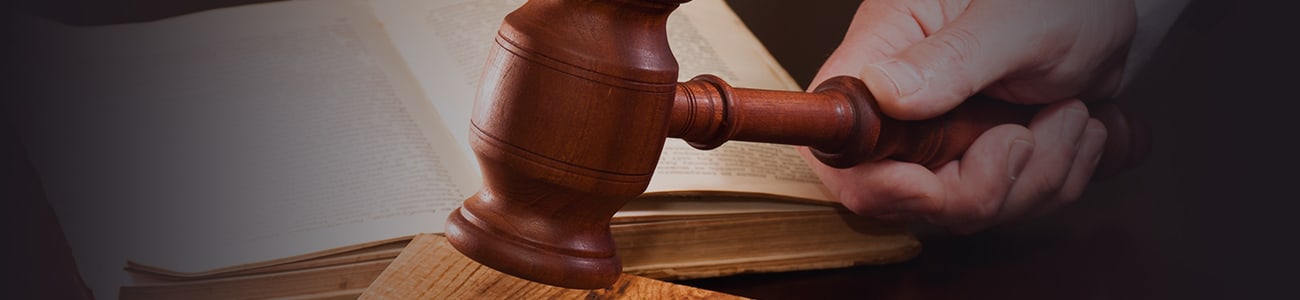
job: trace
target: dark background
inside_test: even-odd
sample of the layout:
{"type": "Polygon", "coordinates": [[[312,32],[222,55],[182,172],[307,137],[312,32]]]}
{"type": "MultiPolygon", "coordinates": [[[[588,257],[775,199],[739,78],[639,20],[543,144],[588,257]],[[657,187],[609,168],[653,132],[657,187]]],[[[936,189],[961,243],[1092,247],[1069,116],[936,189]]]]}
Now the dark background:
{"type": "MultiPolygon", "coordinates": [[[[1092,186],[1082,200],[1045,217],[1008,224],[971,235],[957,236],[920,225],[915,226],[925,248],[919,257],[904,263],[829,270],[750,275],[683,281],[679,283],[750,297],[770,299],[791,298],[959,298],[1108,299],[1155,298],[1192,299],[1250,299],[1295,298],[1297,242],[1297,181],[1295,137],[1297,66],[1295,7],[1285,1],[1193,1],[1146,68],[1117,100],[1129,112],[1147,120],[1153,129],[1154,149],[1145,166],[1092,186]]],[[[8,121],[0,123],[0,217],[3,221],[6,290],[16,298],[70,298],[85,295],[44,198],[37,174],[26,160],[21,140],[8,121]]],[[[796,80],[805,86],[840,40],[858,1],[732,1],[733,8],[796,80]]],[[[250,0],[167,1],[163,0],[94,1],[5,1],[6,11],[25,10],[75,24],[104,24],[150,20],[197,10],[258,1],[250,0]]],[[[25,53],[11,53],[10,47],[0,47],[4,52],[6,95],[1,118],[21,118],[15,99],[22,99],[26,82],[20,67],[25,53]]],[[[5,26],[5,37],[22,34],[21,28],[5,26]]]]}

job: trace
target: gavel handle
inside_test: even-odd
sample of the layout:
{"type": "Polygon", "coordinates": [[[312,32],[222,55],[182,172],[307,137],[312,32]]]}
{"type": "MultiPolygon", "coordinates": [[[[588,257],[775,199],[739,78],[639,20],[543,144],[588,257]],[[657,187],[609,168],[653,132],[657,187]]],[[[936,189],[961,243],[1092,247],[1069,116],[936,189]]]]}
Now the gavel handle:
{"type": "MultiPolygon", "coordinates": [[[[973,97],[946,114],[932,119],[915,121],[896,120],[883,115],[871,93],[859,79],[845,76],[834,77],[822,83],[812,92],[798,92],[734,88],[716,76],[701,75],[678,85],[669,128],[669,137],[681,138],[694,147],[705,150],[715,148],[730,140],[809,146],[819,160],[832,167],[846,168],[868,160],[892,159],[920,164],[932,169],[959,158],[978,136],[994,126],[1010,123],[1026,125],[1041,107],[1013,104],[981,96],[973,97]]],[[[1093,179],[1101,179],[1140,163],[1149,151],[1149,136],[1147,128],[1108,102],[1089,104],[1091,116],[1101,121],[1109,131],[1106,146],[1093,179]]]]}

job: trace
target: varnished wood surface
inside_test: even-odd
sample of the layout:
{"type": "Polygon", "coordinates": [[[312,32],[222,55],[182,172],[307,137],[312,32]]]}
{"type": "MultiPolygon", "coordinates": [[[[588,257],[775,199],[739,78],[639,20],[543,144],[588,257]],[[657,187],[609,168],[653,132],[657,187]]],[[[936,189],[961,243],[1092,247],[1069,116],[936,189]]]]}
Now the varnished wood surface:
{"type": "MultiPolygon", "coordinates": [[[[982,96],[973,97],[943,115],[927,120],[904,121],[893,119],[881,113],[873,96],[861,80],[847,76],[838,76],[827,79],[810,92],[799,92],[753,89],[733,87],[722,78],[707,73],[679,84],[672,109],[668,137],[683,139],[700,150],[711,150],[731,140],[807,146],[822,163],[833,167],[846,168],[867,161],[889,159],[917,163],[933,169],[959,158],[978,136],[995,126],[1005,124],[1027,124],[1041,106],[1017,105],[982,96]]],[[[1141,164],[1149,152],[1150,133],[1145,123],[1123,112],[1112,102],[1089,103],[1090,114],[1101,121],[1109,132],[1096,179],[1100,179],[1141,164]]]]}
{"type": "Polygon", "coordinates": [[[745,299],[736,296],[626,274],[622,275],[611,287],[591,290],[567,289],[538,283],[505,274],[484,266],[470,259],[451,247],[443,236],[426,234],[417,236],[361,296],[360,299],[629,299],[745,299]]]}
{"type": "Polygon", "coordinates": [[[679,68],[668,47],[666,25],[669,14],[679,5],[667,0],[595,1],[536,0],[527,2],[506,16],[491,47],[471,117],[470,143],[483,174],[483,188],[450,214],[445,234],[452,245],[473,259],[500,271],[532,280],[572,288],[603,288],[617,280],[622,268],[609,229],[610,219],[623,205],[646,190],[664,144],[679,68]]]}

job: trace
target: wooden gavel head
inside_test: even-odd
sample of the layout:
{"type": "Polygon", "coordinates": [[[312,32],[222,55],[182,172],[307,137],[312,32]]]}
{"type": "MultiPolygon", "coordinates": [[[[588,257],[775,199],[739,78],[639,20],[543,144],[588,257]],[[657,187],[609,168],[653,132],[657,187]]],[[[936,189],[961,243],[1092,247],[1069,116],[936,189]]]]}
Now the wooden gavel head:
{"type": "MultiPolygon", "coordinates": [[[[450,215],[445,233],[454,247],[469,257],[499,271],[538,282],[570,288],[604,288],[615,282],[622,270],[609,229],[611,218],[625,203],[646,190],[667,137],[682,138],[697,148],[712,149],[731,139],[809,146],[821,161],[833,167],[848,167],[865,160],[898,159],[935,167],[957,158],[983,130],[1005,123],[1027,123],[1036,108],[976,99],[937,119],[922,121],[898,121],[879,115],[873,97],[860,80],[848,77],[831,78],[810,93],[733,88],[717,77],[706,75],[678,84],[678,65],[667,43],[666,24],[669,15],[683,0],[531,0],[505,18],[490,54],[478,91],[469,140],[484,174],[484,187],[450,215]]],[[[1142,135],[1132,133],[1132,121],[1111,108],[1113,116],[1101,117],[1111,134],[1098,173],[1110,173],[1141,161],[1147,149],[1142,135]]]]}

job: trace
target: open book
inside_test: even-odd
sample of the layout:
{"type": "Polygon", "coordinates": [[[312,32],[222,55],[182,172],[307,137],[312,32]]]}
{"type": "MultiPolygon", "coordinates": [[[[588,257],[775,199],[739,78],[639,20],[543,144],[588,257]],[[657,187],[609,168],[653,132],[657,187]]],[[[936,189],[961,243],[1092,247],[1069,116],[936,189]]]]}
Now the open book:
{"type": "MultiPolygon", "coordinates": [[[[349,294],[369,283],[416,233],[441,233],[447,214],[481,186],[481,179],[467,141],[476,82],[500,19],[523,0],[294,0],[213,10],[146,23],[87,28],[50,28],[52,49],[62,49],[45,71],[67,85],[32,104],[34,131],[26,141],[85,278],[99,297],[112,299],[122,285],[123,296],[179,297],[198,290],[222,298],[349,294]]],[[[713,151],[698,151],[677,140],[668,140],[646,196],[635,200],[615,216],[613,230],[627,272],[655,278],[672,279],[895,262],[915,256],[920,246],[903,227],[853,216],[834,203],[792,146],[733,142],[713,151]]],[[[669,20],[670,43],[685,79],[704,72],[717,75],[740,87],[795,90],[799,88],[721,0],[697,0],[682,5],[669,20]]]]}

